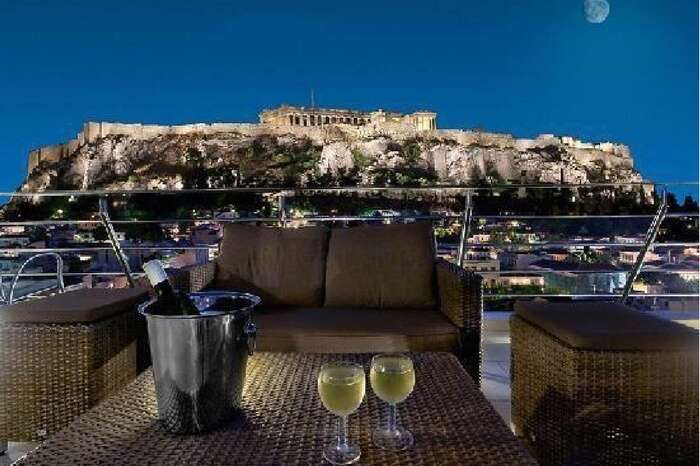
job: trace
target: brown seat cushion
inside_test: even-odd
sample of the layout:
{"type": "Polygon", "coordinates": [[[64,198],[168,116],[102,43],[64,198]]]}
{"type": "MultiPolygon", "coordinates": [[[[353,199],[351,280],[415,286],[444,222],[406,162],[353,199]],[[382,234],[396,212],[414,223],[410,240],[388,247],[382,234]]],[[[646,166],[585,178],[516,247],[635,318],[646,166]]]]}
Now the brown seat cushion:
{"type": "Polygon", "coordinates": [[[698,348],[698,333],[689,327],[632,309],[622,304],[596,301],[586,302],[528,302],[522,301],[515,304],[515,310],[517,315],[572,347],[580,349],[601,350],[659,351],[698,348]]]}
{"type": "Polygon", "coordinates": [[[45,323],[84,323],[98,321],[128,311],[134,310],[136,305],[148,299],[148,291],[142,288],[107,289],[103,288],[93,288],[91,289],[81,289],[38,299],[28,300],[9,306],[0,308],[0,322],[45,323]]]}
{"type": "Polygon", "coordinates": [[[365,309],[293,308],[284,309],[265,309],[254,312],[253,319],[258,328],[258,347],[259,351],[342,353],[408,351],[443,351],[454,352],[459,349],[459,329],[447,320],[438,310],[394,309],[387,310],[365,309]]]}
{"type": "Polygon", "coordinates": [[[219,289],[233,289],[250,292],[260,296],[265,306],[321,306],[323,302],[323,292],[328,234],[328,229],[324,227],[286,228],[246,226],[230,224],[225,227],[214,285],[219,289]]]}
{"type": "Polygon", "coordinates": [[[433,278],[435,258],[431,223],[418,222],[413,224],[399,225],[365,226],[332,230],[329,245],[326,273],[326,290],[325,307],[366,308],[433,308],[435,304],[433,278]]]}

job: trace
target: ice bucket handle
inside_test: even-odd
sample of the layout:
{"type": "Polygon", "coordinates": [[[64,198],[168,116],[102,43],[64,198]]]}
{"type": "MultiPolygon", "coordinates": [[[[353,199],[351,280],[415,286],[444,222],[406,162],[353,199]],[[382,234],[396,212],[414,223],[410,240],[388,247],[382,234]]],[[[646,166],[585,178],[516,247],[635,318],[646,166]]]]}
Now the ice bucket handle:
{"type": "Polygon", "coordinates": [[[247,338],[248,353],[251,357],[253,355],[256,349],[256,344],[257,330],[256,325],[252,322],[247,322],[244,332],[247,338]]]}

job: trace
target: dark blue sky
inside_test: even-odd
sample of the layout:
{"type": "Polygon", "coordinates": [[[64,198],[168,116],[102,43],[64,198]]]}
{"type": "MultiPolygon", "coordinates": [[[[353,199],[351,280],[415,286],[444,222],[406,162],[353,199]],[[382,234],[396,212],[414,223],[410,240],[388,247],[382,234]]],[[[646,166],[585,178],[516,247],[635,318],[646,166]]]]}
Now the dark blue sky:
{"type": "Polygon", "coordinates": [[[610,0],[611,14],[603,24],[590,24],[584,18],[582,0],[382,1],[287,1],[283,2],[189,1],[126,2],[0,0],[0,154],[5,169],[0,170],[0,190],[12,190],[23,180],[28,149],[65,140],[73,136],[85,120],[167,123],[219,121],[255,121],[259,109],[281,103],[306,104],[313,86],[318,106],[397,109],[407,111],[425,107],[439,112],[439,125],[444,128],[482,127],[526,137],[545,132],[574,135],[587,140],[611,140],[629,143],[643,176],[659,181],[698,179],[698,0],[610,0]]]}

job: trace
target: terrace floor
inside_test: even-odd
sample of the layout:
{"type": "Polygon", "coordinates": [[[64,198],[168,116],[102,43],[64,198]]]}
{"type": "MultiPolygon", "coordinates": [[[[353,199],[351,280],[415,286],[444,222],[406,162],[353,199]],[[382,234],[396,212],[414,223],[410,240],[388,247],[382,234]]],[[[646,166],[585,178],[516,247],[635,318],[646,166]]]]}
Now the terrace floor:
{"type": "MultiPolygon", "coordinates": [[[[481,390],[503,419],[506,424],[511,428],[511,398],[510,375],[510,349],[509,312],[486,312],[484,322],[482,376],[481,390]]],[[[0,457],[0,466],[7,466],[37,446],[37,443],[10,443],[8,453],[0,457]]],[[[695,328],[699,327],[698,313],[674,313],[666,312],[658,314],[695,328]]]]}
{"type": "Polygon", "coordinates": [[[488,312],[484,321],[484,332],[482,342],[483,353],[481,390],[507,424],[510,428],[511,416],[510,358],[510,341],[509,320],[510,312],[488,312]]]}

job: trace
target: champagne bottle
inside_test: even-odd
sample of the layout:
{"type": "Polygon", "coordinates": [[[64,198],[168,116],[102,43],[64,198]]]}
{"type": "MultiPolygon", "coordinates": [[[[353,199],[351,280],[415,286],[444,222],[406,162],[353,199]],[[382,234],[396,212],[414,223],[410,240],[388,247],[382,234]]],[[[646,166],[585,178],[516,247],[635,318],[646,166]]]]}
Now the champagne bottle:
{"type": "Polygon", "coordinates": [[[198,309],[186,293],[176,291],[172,286],[163,267],[162,263],[158,260],[152,260],[142,265],[148,279],[156,294],[156,301],[155,306],[158,314],[165,315],[200,315],[198,309]]]}

